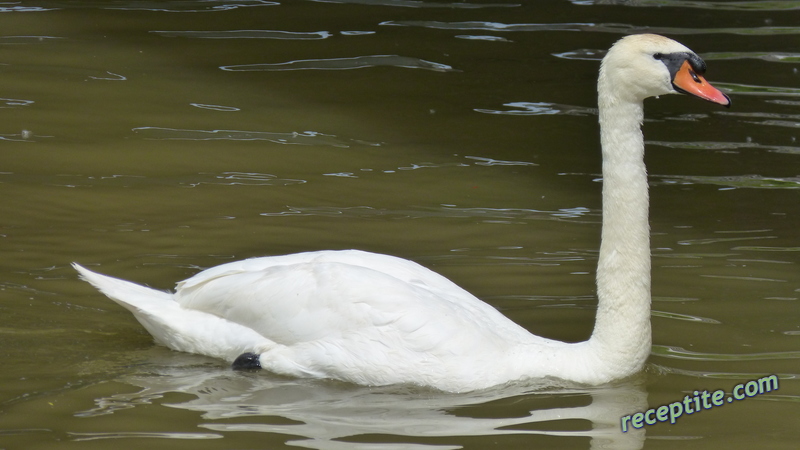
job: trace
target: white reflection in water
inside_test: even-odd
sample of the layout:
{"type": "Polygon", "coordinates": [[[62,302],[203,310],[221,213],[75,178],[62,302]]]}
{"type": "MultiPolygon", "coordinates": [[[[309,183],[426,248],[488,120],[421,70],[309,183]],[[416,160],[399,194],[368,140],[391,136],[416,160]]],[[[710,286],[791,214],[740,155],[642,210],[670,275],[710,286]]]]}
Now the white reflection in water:
{"type": "MultiPolygon", "coordinates": [[[[363,436],[353,443],[347,439],[359,436],[388,435],[398,437],[404,448],[461,448],[460,444],[429,445],[423,438],[433,437],[459,439],[466,436],[535,435],[589,437],[593,448],[616,449],[640,449],[645,439],[644,430],[630,430],[623,434],[618,423],[621,417],[647,409],[647,395],[642,386],[643,378],[639,377],[611,386],[586,388],[565,386],[557,382],[544,380],[534,384],[514,384],[481,391],[459,394],[445,393],[409,386],[370,388],[329,381],[278,378],[266,373],[239,373],[224,369],[193,365],[181,366],[155,366],[149,372],[123,376],[117,381],[142,388],[137,392],[95,398],[95,408],[75,413],[80,417],[90,418],[150,404],[170,393],[189,394],[193,399],[163,406],[199,412],[205,421],[198,427],[222,433],[243,432],[273,433],[300,436],[286,444],[310,448],[394,448],[400,444],[364,443],[363,436]],[[492,413],[505,415],[489,417],[492,413]]],[[[81,440],[109,438],[111,433],[81,433],[72,435],[81,440]]],[[[184,438],[202,438],[202,433],[178,433],[184,438]]],[[[136,437],[122,434],[119,438],[136,437]]]]}

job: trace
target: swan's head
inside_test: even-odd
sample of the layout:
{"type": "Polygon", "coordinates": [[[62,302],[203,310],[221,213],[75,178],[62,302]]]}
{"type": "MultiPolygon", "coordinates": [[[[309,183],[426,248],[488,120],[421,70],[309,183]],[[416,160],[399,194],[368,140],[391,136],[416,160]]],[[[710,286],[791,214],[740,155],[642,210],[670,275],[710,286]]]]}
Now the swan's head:
{"type": "Polygon", "coordinates": [[[728,107],[731,101],[724,93],[710,85],[703,77],[706,67],[704,61],[692,51],[680,43],[662,36],[651,34],[625,36],[614,44],[602,61],[598,86],[601,98],[605,95],[626,101],[642,102],[645,98],[674,93],[684,93],[728,107]]]}

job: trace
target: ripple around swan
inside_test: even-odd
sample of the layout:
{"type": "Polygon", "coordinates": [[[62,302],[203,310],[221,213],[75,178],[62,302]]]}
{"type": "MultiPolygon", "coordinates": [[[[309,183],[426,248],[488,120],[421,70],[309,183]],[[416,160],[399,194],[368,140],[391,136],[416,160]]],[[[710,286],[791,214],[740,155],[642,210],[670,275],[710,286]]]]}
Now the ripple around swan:
{"type": "Polygon", "coordinates": [[[220,66],[220,69],[227,71],[280,71],[303,70],[348,70],[382,66],[399,67],[403,68],[420,69],[442,72],[457,71],[450,66],[417,58],[394,55],[370,55],[357,57],[299,60],[278,63],[269,63],[240,65],[220,66]]]}
{"type": "Polygon", "coordinates": [[[327,31],[309,32],[296,32],[273,30],[225,30],[223,31],[151,31],[151,33],[166,37],[177,37],[207,39],[268,39],[291,40],[317,40],[330,38],[333,34],[327,31]]]}
{"type": "Polygon", "coordinates": [[[215,367],[188,365],[183,367],[162,365],[151,370],[146,366],[128,372],[116,381],[137,388],[130,392],[110,394],[99,385],[89,386],[88,391],[96,393],[94,408],[74,413],[76,417],[90,420],[157,403],[177,410],[190,411],[204,419],[198,426],[209,433],[74,432],[68,435],[75,440],[142,437],[200,439],[217,437],[217,433],[246,432],[278,434],[292,437],[284,444],[301,447],[332,449],[455,449],[463,446],[452,444],[452,437],[475,436],[489,437],[505,435],[523,436],[540,435],[592,439],[592,448],[625,449],[641,448],[645,438],[643,430],[620,431],[619,416],[647,408],[647,397],[641,377],[635,377],[626,383],[593,388],[575,387],[557,380],[534,380],[464,393],[444,393],[411,386],[362,387],[327,381],[282,378],[269,375],[250,376],[215,367]],[[387,434],[395,444],[373,440],[387,434]],[[437,441],[419,441],[418,437],[443,438],[437,441]]]}
{"type": "Polygon", "coordinates": [[[674,346],[652,345],[651,355],[677,359],[696,361],[736,361],[740,362],[747,361],[775,360],[800,359],[800,351],[776,352],[754,353],[731,354],[709,353],[690,351],[678,346],[674,346]]]}
{"type": "Polygon", "coordinates": [[[670,312],[660,311],[653,310],[651,313],[653,317],[657,317],[671,319],[710,324],[721,324],[721,322],[714,319],[698,316],[670,312]]]}
{"type": "Polygon", "coordinates": [[[296,132],[273,132],[230,130],[200,130],[154,127],[139,127],[133,129],[134,133],[146,139],[163,140],[238,140],[246,141],[262,140],[280,144],[309,145],[314,145],[340,147],[349,147],[354,144],[362,144],[378,146],[379,144],[343,139],[334,136],[312,131],[296,132]]]}
{"type": "MultiPolygon", "coordinates": [[[[751,380],[760,378],[764,376],[764,372],[753,372],[749,373],[735,372],[717,372],[689,370],[650,363],[649,368],[654,370],[660,374],[673,374],[697,378],[727,380],[751,380]]],[[[782,380],[793,380],[800,379],[800,374],[784,373],[775,374],[782,380]]],[[[769,395],[771,399],[786,398],[791,398],[793,402],[800,400],[800,397],[789,396],[769,395]]],[[[768,395],[760,395],[758,399],[766,400],[768,395]]]]}

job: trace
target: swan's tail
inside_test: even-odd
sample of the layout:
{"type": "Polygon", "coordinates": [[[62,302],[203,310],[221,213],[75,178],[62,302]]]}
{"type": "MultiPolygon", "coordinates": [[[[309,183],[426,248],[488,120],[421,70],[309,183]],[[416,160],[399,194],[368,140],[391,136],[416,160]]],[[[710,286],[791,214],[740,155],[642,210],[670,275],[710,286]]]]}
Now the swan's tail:
{"type": "Polygon", "coordinates": [[[81,277],[115,302],[132,312],[137,320],[144,326],[157,342],[175,350],[207,355],[231,361],[246,351],[253,351],[253,349],[274,347],[275,343],[268,340],[252,329],[205,312],[182,308],[170,293],[160,291],[119,279],[95,273],[73,262],[73,267],[78,271],[81,277]]]}
{"type": "Polygon", "coordinates": [[[79,272],[81,277],[115,302],[134,313],[138,318],[141,314],[150,315],[166,306],[164,302],[174,302],[171,294],[146,287],[130,282],[93,272],[73,262],[72,266],[79,272]]]}

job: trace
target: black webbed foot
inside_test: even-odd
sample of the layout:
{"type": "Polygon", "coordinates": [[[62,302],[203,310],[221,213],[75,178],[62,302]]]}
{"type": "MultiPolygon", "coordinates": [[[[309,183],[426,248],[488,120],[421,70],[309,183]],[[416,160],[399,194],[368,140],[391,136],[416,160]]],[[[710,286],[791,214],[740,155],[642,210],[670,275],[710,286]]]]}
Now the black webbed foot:
{"type": "Polygon", "coordinates": [[[235,370],[245,371],[250,370],[259,370],[262,368],[259,359],[260,355],[253,353],[248,352],[242,354],[236,358],[232,365],[232,369],[235,370]]]}

